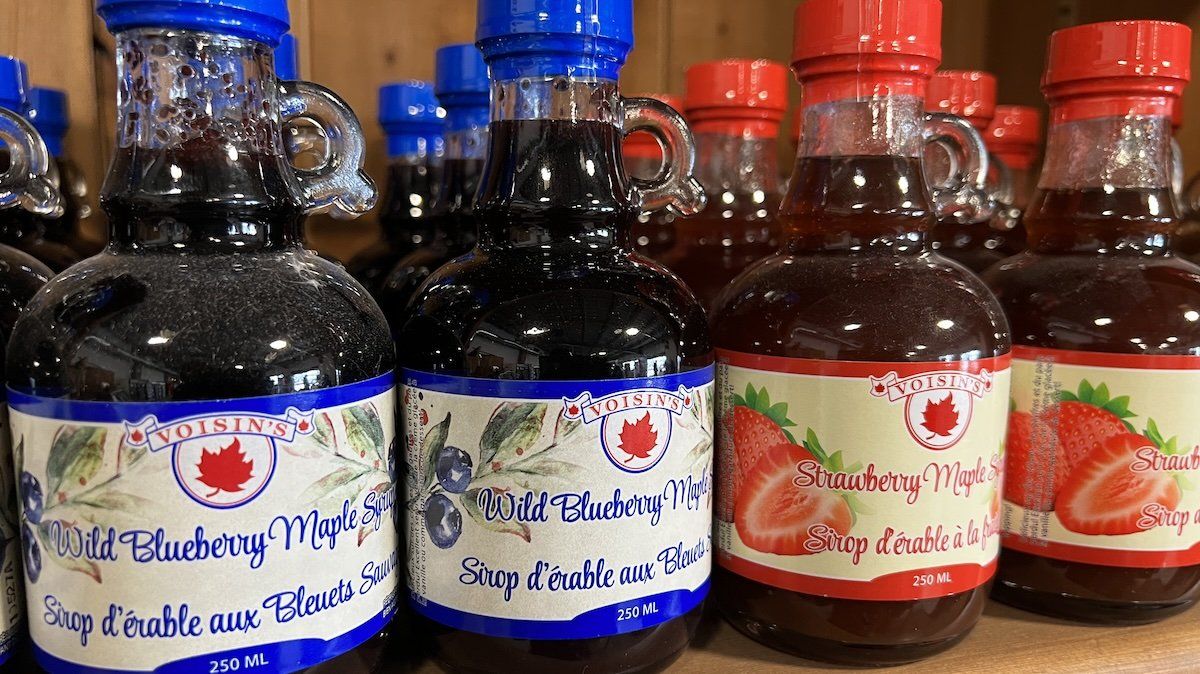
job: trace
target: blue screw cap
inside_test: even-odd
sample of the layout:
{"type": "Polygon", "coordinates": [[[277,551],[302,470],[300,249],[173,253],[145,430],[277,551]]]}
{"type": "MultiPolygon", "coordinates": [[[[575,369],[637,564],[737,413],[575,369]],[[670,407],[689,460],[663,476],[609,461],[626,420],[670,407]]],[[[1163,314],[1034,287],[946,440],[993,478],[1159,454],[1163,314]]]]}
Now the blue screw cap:
{"type": "Polygon", "coordinates": [[[276,47],[284,33],[289,29],[290,20],[286,0],[96,0],[96,10],[112,33],[138,28],[167,27],[212,32],[254,40],[276,47]]]}
{"type": "Polygon", "coordinates": [[[291,33],[287,33],[281,39],[279,46],[275,48],[274,59],[276,76],[280,80],[299,80],[299,60],[297,39],[291,33]]]}
{"type": "Polygon", "coordinates": [[[0,107],[16,112],[23,112],[27,104],[27,87],[28,79],[26,63],[12,56],[0,55],[0,107]]]}
{"type": "Polygon", "coordinates": [[[489,121],[490,89],[487,67],[479,50],[474,43],[448,45],[436,50],[435,94],[446,112],[445,125],[447,132],[487,126],[489,121]]]}
{"type": "Polygon", "coordinates": [[[478,0],[476,41],[492,69],[493,78],[500,80],[533,77],[572,76],[615,80],[633,45],[633,0],[478,0]]]}
{"type": "Polygon", "coordinates": [[[62,156],[64,139],[69,127],[68,96],[65,91],[49,88],[35,87],[30,90],[27,110],[25,115],[43,138],[51,155],[62,156]]]}
{"type": "Polygon", "coordinates": [[[414,80],[388,84],[379,89],[379,122],[388,136],[389,157],[418,154],[432,154],[442,133],[443,113],[439,108],[433,85],[428,82],[414,80]]]}

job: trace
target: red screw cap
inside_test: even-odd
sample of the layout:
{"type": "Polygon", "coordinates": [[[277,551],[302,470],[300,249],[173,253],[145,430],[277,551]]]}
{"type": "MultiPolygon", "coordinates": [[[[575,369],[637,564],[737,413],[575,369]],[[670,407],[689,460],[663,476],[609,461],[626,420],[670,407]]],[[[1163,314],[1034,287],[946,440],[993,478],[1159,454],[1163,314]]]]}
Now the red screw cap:
{"type": "Polygon", "coordinates": [[[1021,106],[998,105],[992,122],[984,134],[984,139],[990,151],[996,154],[1012,168],[1022,170],[1030,168],[1036,159],[1041,141],[1041,114],[1036,108],[1021,106]]]}
{"type": "Polygon", "coordinates": [[[1155,115],[1172,115],[1173,101],[1179,97],[1190,78],[1191,30],[1180,23],[1144,20],[1095,23],[1060,30],[1051,35],[1046,68],[1042,80],[1042,90],[1055,108],[1053,122],[1130,114],[1155,115]]]}
{"type": "Polygon", "coordinates": [[[684,107],[697,132],[714,132],[740,135],[747,134],[757,137],[773,137],[778,135],[778,128],[786,112],[788,104],[788,68],[783,64],[767,60],[728,59],[692,65],[686,72],[687,86],[684,107]]]}
{"type": "MultiPolygon", "coordinates": [[[[644,131],[636,131],[625,137],[623,142],[622,151],[625,158],[636,159],[661,160],[662,150],[656,139],[651,133],[644,131]]],[[[682,113],[684,108],[682,98],[674,94],[654,93],[643,93],[639,94],[632,94],[633,97],[652,98],[664,103],[682,113]]]]}
{"type": "Polygon", "coordinates": [[[990,73],[979,71],[957,70],[937,71],[930,81],[925,101],[927,111],[949,113],[965,118],[981,131],[985,130],[996,113],[996,97],[997,89],[996,78],[990,73]]]}

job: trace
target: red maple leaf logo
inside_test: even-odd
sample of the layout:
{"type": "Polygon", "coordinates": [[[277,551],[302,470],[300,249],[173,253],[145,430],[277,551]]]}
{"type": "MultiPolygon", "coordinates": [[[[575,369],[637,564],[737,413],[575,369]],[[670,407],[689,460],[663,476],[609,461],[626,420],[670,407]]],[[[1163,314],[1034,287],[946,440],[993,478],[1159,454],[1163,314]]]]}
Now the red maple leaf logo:
{"type": "Polygon", "coordinates": [[[301,420],[297,427],[299,431],[304,432],[309,429],[309,422],[306,420],[301,420]]]}
{"type": "Polygon", "coordinates": [[[631,456],[623,462],[628,463],[636,458],[647,459],[657,443],[658,434],[650,422],[650,413],[646,414],[634,424],[625,421],[619,435],[621,441],[619,448],[631,456]]]}
{"type": "Polygon", "coordinates": [[[950,437],[953,431],[958,425],[959,415],[954,406],[951,394],[947,394],[945,398],[936,402],[931,399],[927,401],[925,408],[922,414],[924,420],[921,425],[936,436],[950,437]]]}
{"type": "Polygon", "coordinates": [[[200,472],[199,481],[215,490],[206,496],[210,498],[222,491],[235,493],[243,490],[242,485],[252,477],[253,461],[246,458],[238,439],[234,438],[230,445],[212,453],[204,448],[200,461],[197,465],[200,472]]]}
{"type": "Polygon", "coordinates": [[[568,414],[572,416],[577,416],[579,413],[579,408],[576,404],[572,403],[567,410],[568,414]]]}
{"type": "Polygon", "coordinates": [[[135,430],[129,434],[130,440],[135,443],[139,443],[143,440],[143,435],[140,430],[135,430]]]}

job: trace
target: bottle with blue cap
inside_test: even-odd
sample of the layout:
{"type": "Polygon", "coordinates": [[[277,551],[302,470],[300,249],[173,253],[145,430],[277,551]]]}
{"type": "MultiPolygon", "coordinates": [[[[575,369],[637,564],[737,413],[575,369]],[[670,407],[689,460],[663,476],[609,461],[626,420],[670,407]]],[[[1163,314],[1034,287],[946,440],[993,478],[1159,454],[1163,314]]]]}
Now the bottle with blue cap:
{"type": "Polygon", "coordinates": [[[447,45],[439,49],[436,55],[435,93],[445,113],[444,131],[445,157],[441,171],[441,183],[429,217],[432,239],[400,260],[384,280],[377,297],[390,323],[394,325],[401,320],[408,301],[428,276],[440,266],[469,251],[475,244],[477,226],[474,215],[474,202],[486,154],[490,83],[482,55],[474,43],[447,45]]]}
{"type": "MultiPolygon", "coordinates": [[[[37,132],[21,115],[27,94],[24,62],[9,56],[0,56],[0,151],[5,156],[4,169],[0,174],[0,223],[19,213],[39,212],[51,215],[58,205],[58,193],[47,178],[51,169],[45,144],[37,132]]],[[[9,433],[0,433],[0,539],[0,592],[8,599],[0,603],[0,672],[28,672],[25,608],[19,600],[22,590],[20,567],[21,546],[17,515],[8,505],[16,502],[13,492],[17,483],[12,471],[13,459],[9,433]]],[[[0,353],[6,348],[14,324],[22,309],[52,275],[51,270],[26,252],[0,242],[0,353]]],[[[7,429],[7,409],[5,391],[0,387],[0,428],[7,429]]]]}
{"type": "Polygon", "coordinates": [[[705,312],[691,291],[670,272],[634,251],[631,229],[639,213],[668,206],[690,214],[704,205],[703,191],[693,177],[694,151],[688,126],[676,111],[656,100],[621,97],[617,77],[633,42],[633,0],[479,0],[477,39],[492,80],[489,146],[475,208],[480,237],[475,249],[435,271],[415,295],[397,332],[407,453],[406,489],[409,603],[438,660],[450,671],[639,672],[665,667],[689,644],[707,594],[712,560],[711,529],[714,366],[705,312]],[[657,135],[665,148],[663,175],[647,180],[630,179],[622,164],[621,137],[639,128],[657,135]]]}
{"type": "Polygon", "coordinates": [[[375,670],[397,602],[399,534],[394,509],[394,346],[385,320],[366,290],[340,267],[303,248],[299,221],[312,212],[364,213],[375,203],[375,188],[362,170],[364,143],[360,124],[342,99],[317,84],[277,78],[272,54],[290,23],[285,0],[97,0],[97,11],[115,37],[117,80],[116,150],[100,199],[110,221],[109,247],[54,278],[31,302],[13,329],[7,363],[11,427],[20,449],[18,476],[26,601],[40,618],[29,625],[33,656],[46,672],[330,672],[364,674],[375,670]],[[330,138],[328,163],[302,171],[290,165],[280,128],[300,116],[322,125],[330,138]]]}
{"type": "Polygon", "coordinates": [[[382,234],[380,239],[352,259],[347,265],[350,272],[374,293],[378,292],[387,276],[401,258],[433,240],[433,231],[429,218],[439,179],[441,158],[443,154],[443,112],[439,106],[432,83],[414,80],[385,85],[379,89],[379,122],[387,134],[388,176],[379,218],[382,234]]]}

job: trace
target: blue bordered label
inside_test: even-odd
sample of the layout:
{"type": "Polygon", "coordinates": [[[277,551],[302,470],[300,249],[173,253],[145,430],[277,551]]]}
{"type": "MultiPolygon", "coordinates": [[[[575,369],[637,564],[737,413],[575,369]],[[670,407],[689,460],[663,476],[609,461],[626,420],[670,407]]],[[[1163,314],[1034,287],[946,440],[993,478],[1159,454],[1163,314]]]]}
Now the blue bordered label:
{"type": "Polygon", "coordinates": [[[698,606],[707,594],[711,560],[713,373],[712,367],[675,375],[627,380],[545,381],[489,380],[403,370],[401,390],[407,465],[406,500],[410,604],[416,612],[448,626],[495,636],[534,639],[598,638],[643,629],[683,615],[698,606]]]}
{"type": "Polygon", "coordinates": [[[390,373],[364,382],[315,391],[242,399],[157,403],[107,403],[46,398],[8,391],[21,506],[20,520],[31,634],[38,663],[51,673],[204,672],[286,672],[306,668],[347,652],[381,631],[395,613],[400,560],[395,480],[394,376],[390,373]]]}
{"type": "Polygon", "coordinates": [[[13,475],[8,416],[3,389],[0,389],[0,594],[0,665],[9,660],[15,647],[19,644],[24,627],[24,600],[20,564],[21,551],[19,525],[19,514],[9,505],[16,502],[12,492],[17,486],[13,475]]]}

